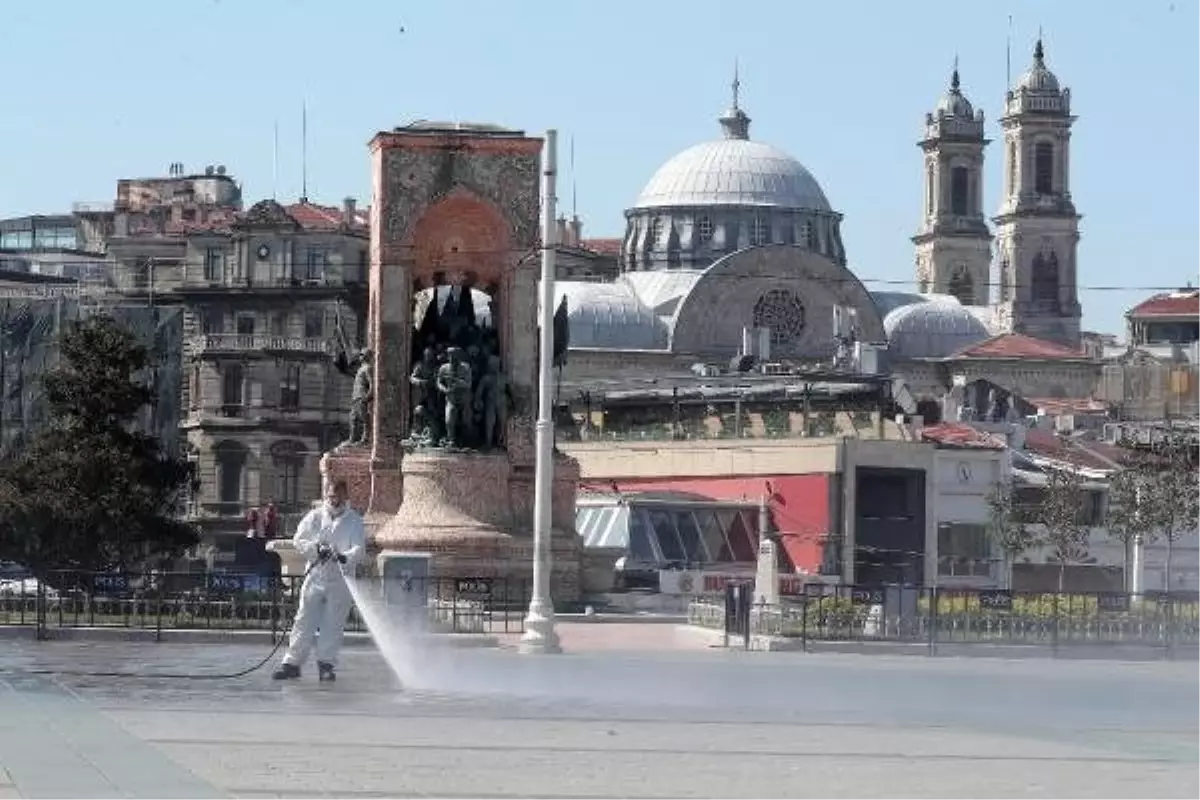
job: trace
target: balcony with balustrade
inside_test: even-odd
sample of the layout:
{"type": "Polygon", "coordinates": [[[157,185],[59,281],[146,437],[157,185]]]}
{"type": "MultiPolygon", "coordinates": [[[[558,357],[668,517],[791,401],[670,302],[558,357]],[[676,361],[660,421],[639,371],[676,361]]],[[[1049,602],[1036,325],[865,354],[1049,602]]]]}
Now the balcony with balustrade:
{"type": "Polygon", "coordinates": [[[267,357],[277,357],[281,355],[305,355],[326,357],[334,355],[334,342],[329,338],[303,337],[263,334],[214,333],[190,337],[185,344],[185,351],[189,356],[245,355],[257,354],[267,357]]]}

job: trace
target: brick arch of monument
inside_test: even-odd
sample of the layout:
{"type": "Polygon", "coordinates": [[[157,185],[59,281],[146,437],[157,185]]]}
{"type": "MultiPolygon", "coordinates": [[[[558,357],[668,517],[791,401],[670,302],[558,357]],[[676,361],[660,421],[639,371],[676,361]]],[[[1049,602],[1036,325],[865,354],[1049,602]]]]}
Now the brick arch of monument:
{"type": "Polygon", "coordinates": [[[457,284],[472,282],[478,287],[495,286],[501,289],[514,257],[510,222],[494,204],[465,189],[457,188],[428,207],[414,225],[406,243],[413,253],[413,277],[424,287],[429,286],[436,273],[444,274],[447,282],[457,284]]]}
{"type": "Polygon", "coordinates": [[[672,327],[671,348],[676,353],[732,357],[742,346],[742,329],[766,321],[780,327],[783,341],[772,341],[772,358],[827,358],[837,349],[833,334],[833,306],[840,305],[856,309],[861,341],[886,341],[882,320],[866,288],[852,272],[828,258],[793,244],[745,248],[722,258],[707,268],[680,302],[672,327]]]}

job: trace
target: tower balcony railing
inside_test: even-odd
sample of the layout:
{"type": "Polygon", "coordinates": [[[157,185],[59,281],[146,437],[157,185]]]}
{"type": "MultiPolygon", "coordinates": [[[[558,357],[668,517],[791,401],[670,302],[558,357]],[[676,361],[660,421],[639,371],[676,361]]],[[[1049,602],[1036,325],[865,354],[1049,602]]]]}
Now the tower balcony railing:
{"type": "Polygon", "coordinates": [[[294,337],[264,334],[249,334],[222,333],[218,334],[204,334],[192,337],[186,342],[189,354],[196,355],[210,353],[235,353],[278,352],[329,355],[333,354],[333,342],[327,338],[303,337],[294,337]]]}

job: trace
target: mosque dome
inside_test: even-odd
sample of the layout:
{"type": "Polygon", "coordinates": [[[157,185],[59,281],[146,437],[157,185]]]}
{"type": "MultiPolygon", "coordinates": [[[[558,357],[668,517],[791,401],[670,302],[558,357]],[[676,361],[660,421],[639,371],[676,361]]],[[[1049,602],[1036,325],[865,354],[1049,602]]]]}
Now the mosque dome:
{"type": "Polygon", "coordinates": [[[889,354],[895,358],[943,358],[988,338],[990,334],[984,324],[967,309],[954,300],[940,298],[898,307],[888,313],[883,323],[889,346],[889,354]]]}
{"type": "Polygon", "coordinates": [[[1046,66],[1044,60],[1044,49],[1040,37],[1036,44],[1034,54],[1034,62],[1030,69],[1020,76],[1017,84],[1018,88],[1025,89],[1032,92],[1058,92],[1060,87],[1057,77],[1046,66]]]}
{"type": "Polygon", "coordinates": [[[958,70],[956,66],[952,74],[950,87],[942,97],[937,106],[937,111],[947,116],[958,117],[969,119],[974,118],[974,111],[971,103],[961,91],[958,70]]]}
{"type": "Polygon", "coordinates": [[[792,244],[822,255],[842,265],[847,263],[840,233],[841,215],[833,210],[820,184],[803,164],[779,148],[749,139],[750,118],[738,104],[740,82],[734,73],[732,105],[719,119],[724,138],[691,146],[668,160],[654,173],[626,214],[627,224],[622,247],[622,270],[703,269],[722,257],[743,248],[776,244],[792,244]]]}
{"type": "Polygon", "coordinates": [[[776,147],[746,139],[729,138],[694,145],[669,160],[649,179],[634,206],[643,209],[668,207],[753,206],[785,209],[830,211],[830,205],[818,182],[801,163],[776,147]]]}

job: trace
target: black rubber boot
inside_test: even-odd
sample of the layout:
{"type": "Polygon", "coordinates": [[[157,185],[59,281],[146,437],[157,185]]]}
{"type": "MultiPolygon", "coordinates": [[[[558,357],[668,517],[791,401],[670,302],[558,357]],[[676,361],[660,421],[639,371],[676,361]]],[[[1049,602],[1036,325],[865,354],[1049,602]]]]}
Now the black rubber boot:
{"type": "Polygon", "coordinates": [[[336,675],[334,666],[331,664],[323,662],[318,662],[318,675],[319,681],[326,682],[332,682],[336,680],[336,675]]]}
{"type": "Polygon", "coordinates": [[[294,664],[282,663],[275,671],[271,677],[275,680],[283,680],[296,679],[301,676],[301,670],[294,664]]]}

